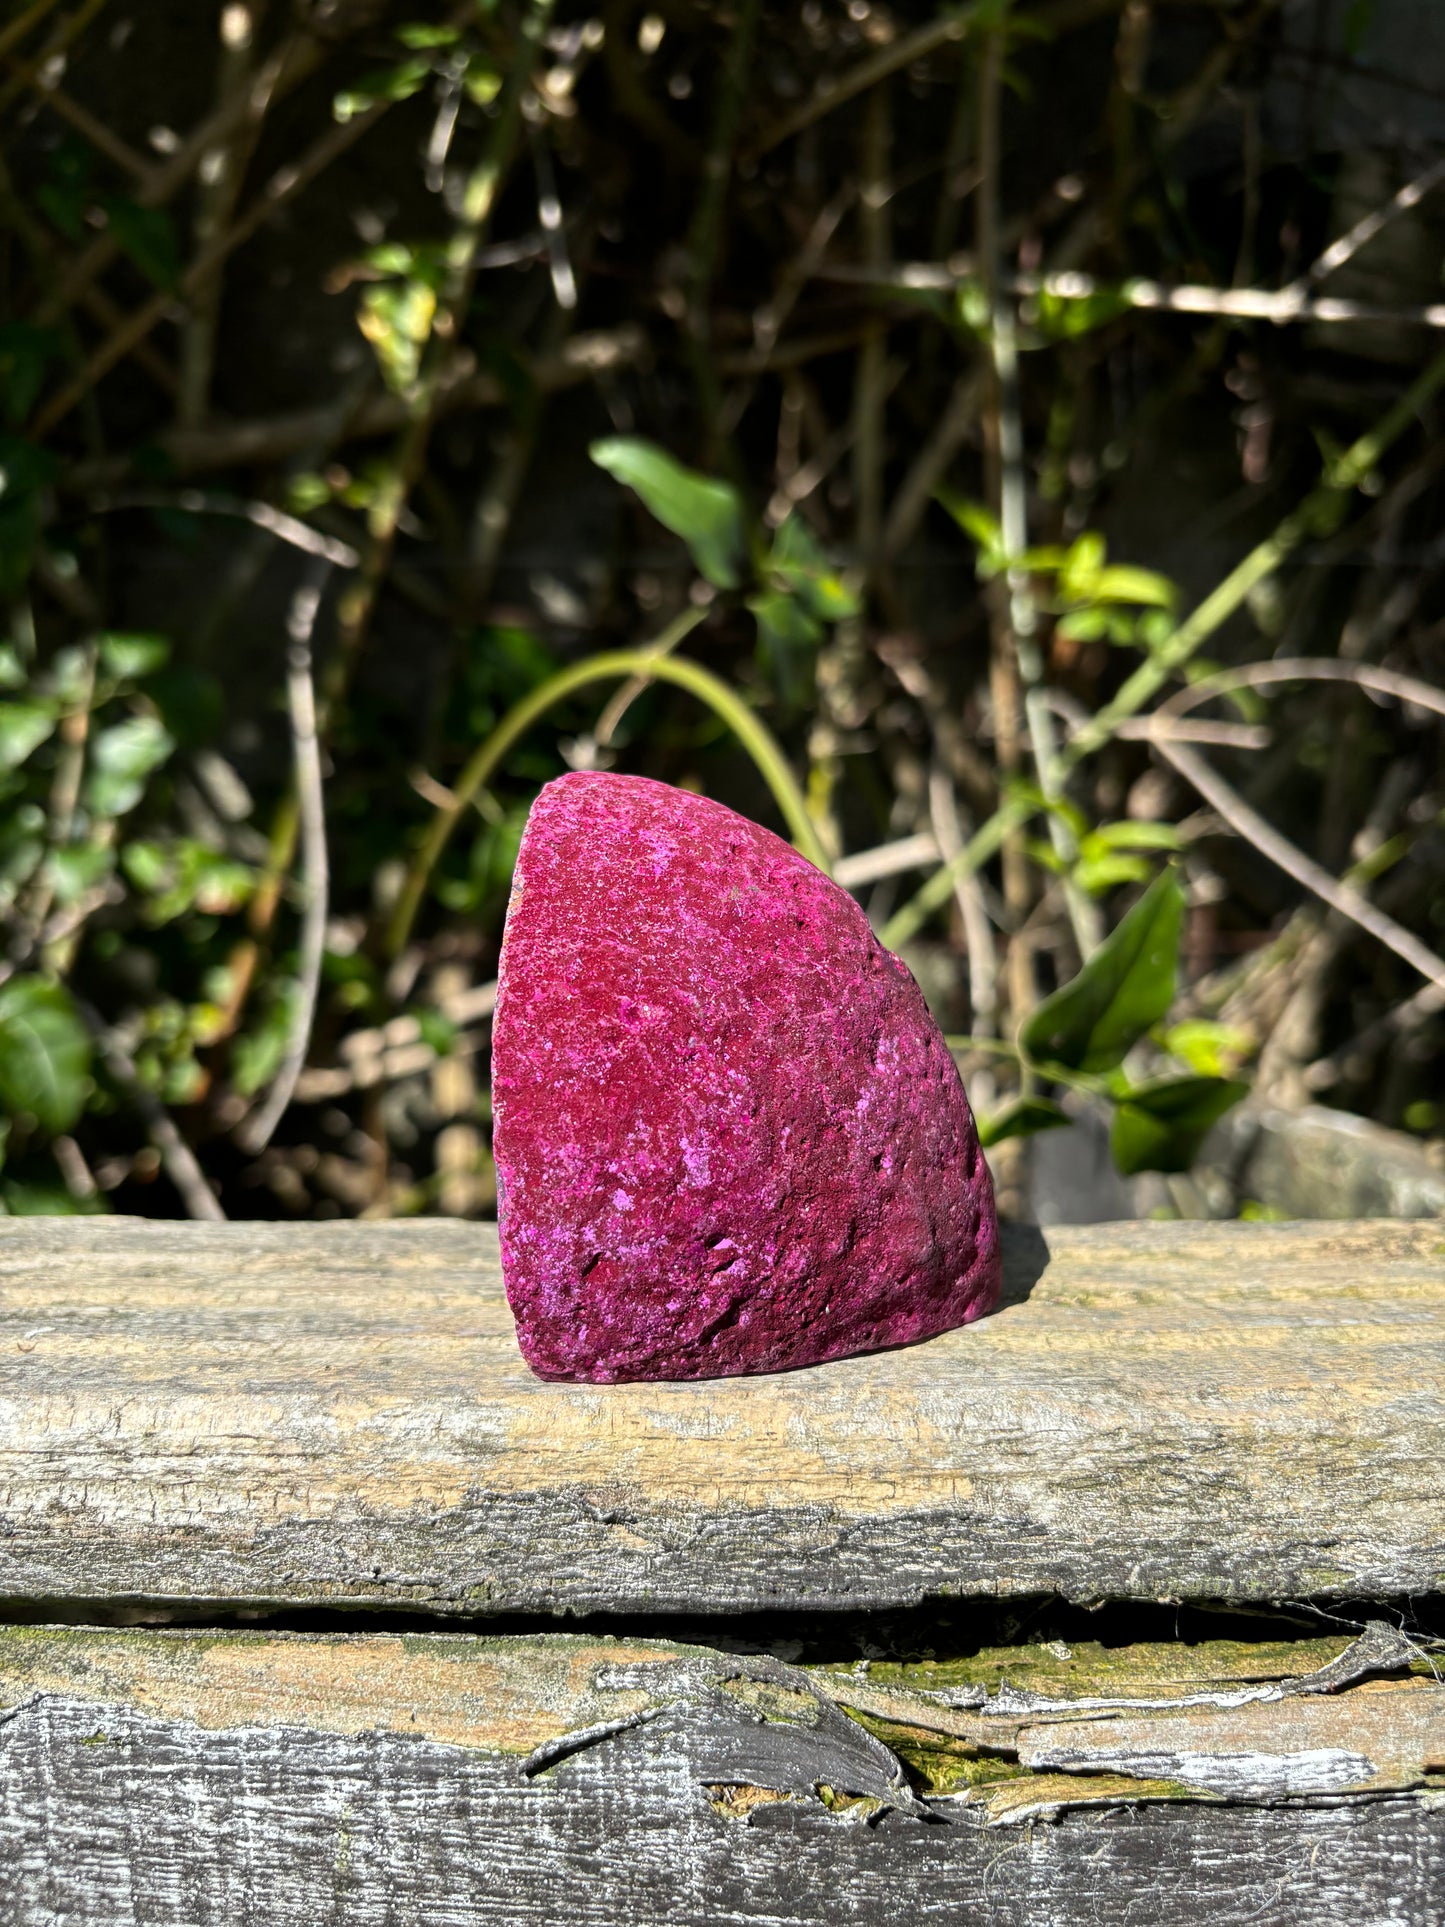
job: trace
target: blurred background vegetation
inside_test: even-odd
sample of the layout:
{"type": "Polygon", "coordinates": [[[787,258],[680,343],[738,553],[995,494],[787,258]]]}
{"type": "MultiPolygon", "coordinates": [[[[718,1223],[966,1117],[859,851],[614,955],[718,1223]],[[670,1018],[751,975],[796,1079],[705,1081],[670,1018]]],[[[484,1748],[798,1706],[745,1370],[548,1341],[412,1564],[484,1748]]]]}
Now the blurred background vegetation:
{"type": "Polygon", "coordinates": [[[910,963],[956,1047],[1010,1213],[1034,1217],[1421,1214],[1445,1210],[1445,288],[1445,13],[1435,0],[788,0],[457,0],[33,0],[0,13],[0,914],[0,1192],[5,1208],[251,1217],[492,1213],[487,1051],[498,943],[520,827],[539,784],[568,767],[617,768],[700,789],[779,829],[828,865],[910,963]]]}

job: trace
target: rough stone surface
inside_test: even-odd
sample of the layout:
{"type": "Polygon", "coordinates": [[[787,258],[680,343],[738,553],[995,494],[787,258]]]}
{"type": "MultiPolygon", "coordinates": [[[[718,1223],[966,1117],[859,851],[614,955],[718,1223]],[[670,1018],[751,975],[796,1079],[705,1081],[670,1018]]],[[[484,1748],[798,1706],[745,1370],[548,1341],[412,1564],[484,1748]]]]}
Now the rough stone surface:
{"type": "Polygon", "coordinates": [[[501,1251],[522,1353],[542,1377],[597,1381],[693,1378],[769,1372],[933,1336],[991,1310],[999,1288],[998,1236],[991,1184],[956,1067],[907,968],[878,944],[856,903],[779,838],[718,804],[646,779],[578,772],[546,786],[533,807],[519,856],[503,948],[493,1056],[501,1251]]]}

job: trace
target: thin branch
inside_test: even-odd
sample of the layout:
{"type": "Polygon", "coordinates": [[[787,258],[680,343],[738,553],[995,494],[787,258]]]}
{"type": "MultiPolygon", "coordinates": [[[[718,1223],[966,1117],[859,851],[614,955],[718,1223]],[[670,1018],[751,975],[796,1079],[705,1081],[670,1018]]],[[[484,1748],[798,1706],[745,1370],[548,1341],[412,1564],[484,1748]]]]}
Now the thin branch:
{"type": "Polygon", "coordinates": [[[1193,750],[1164,736],[1154,740],[1155,751],[1191,784],[1234,830],[1294,880],[1389,948],[1435,985],[1445,990],[1445,961],[1423,943],[1414,934],[1373,905],[1358,889],[1340,880],[1281,835],[1193,750]]]}
{"type": "Polygon", "coordinates": [[[922,832],[862,851],[835,860],[832,872],[834,880],[844,889],[851,891],[896,875],[938,862],[941,854],[939,842],[931,832],[922,832]]]}
{"type": "MultiPolygon", "coordinates": [[[[1014,274],[1004,281],[1005,290],[1026,301],[1043,297],[1061,301],[1108,301],[1122,309],[1262,321],[1277,326],[1311,323],[1383,322],[1445,330],[1445,303],[1408,306],[1370,303],[1311,294],[1302,281],[1279,290],[1244,287],[1218,288],[1202,284],[1169,285],[1145,279],[1116,282],[1073,270],[1042,274],[1014,274]]],[[[974,280],[978,269],[972,261],[957,263],[908,262],[861,268],[850,263],[820,264],[816,278],[900,292],[952,292],[974,280]]]]}
{"type": "MultiPolygon", "coordinates": [[[[1243,665],[1200,679],[1164,702],[1153,715],[1168,722],[1214,697],[1239,687],[1257,687],[1296,681],[1331,681],[1351,684],[1445,716],[1445,693],[1421,679],[1366,664],[1335,658],[1282,658],[1267,662],[1243,665]]],[[[1181,740],[1177,731],[1169,731],[1174,740],[1181,740]]]]}
{"type": "Polygon", "coordinates": [[[1445,156],[1400,188],[1391,199],[1359,220],[1326,248],[1301,278],[1305,284],[1315,285],[1343,266],[1391,222],[1401,214],[1414,208],[1437,186],[1445,181],[1445,156]]]}
{"type": "Polygon", "coordinates": [[[92,496],[85,505],[91,513],[107,513],[139,508],[176,511],[244,520],[286,543],[332,565],[346,569],[356,568],[361,560],[358,551],[347,544],[326,535],[268,503],[212,494],[197,490],[155,490],[137,489],[92,496]]]}
{"type": "Polygon", "coordinates": [[[329,879],[322,771],[312,670],[312,638],[330,563],[322,561],[294,595],[288,618],[289,639],[287,689],[299,801],[304,903],[299,951],[298,997],[283,1062],[264,1105],[236,1133],[242,1147],[253,1154],[264,1150],[290,1103],[306,1059],[317,1005],[324,955],[329,896],[329,879]]]}
{"type": "Polygon", "coordinates": [[[214,1194],[197,1159],[159,1098],[146,1086],[118,1033],[87,1003],[77,999],[77,1009],[95,1038],[97,1051],[108,1074],[122,1090],[146,1126],[147,1132],[191,1219],[224,1223],[227,1216],[214,1194]]]}
{"type": "MultiPolygon", "coordinates": [[[[976,874],[960,872],[954,881],[954,893],[963,924],[969,977],[971,1027],[982,1036],[996,1033],[998,1014],[998,952],[976,874]]],[[[946,863],[954,862],[964,848],[964,830],[953,785],[944,769],[935,764],[929,779],[930,816],[939,849],[946,863]]]]}

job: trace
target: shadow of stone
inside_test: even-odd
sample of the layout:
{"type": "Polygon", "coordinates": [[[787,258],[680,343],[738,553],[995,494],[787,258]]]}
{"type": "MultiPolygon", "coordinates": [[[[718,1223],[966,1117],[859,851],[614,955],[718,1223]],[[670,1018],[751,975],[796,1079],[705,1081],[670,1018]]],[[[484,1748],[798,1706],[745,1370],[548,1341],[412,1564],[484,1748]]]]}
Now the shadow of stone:
{"type": "Polygon", "coordinates": [[[1038,1225],[1006,1224],[1000,1226],[1003,1279],[998,1310],[1026,1302],[1047,1267],[1051,1255],[1044,1231],[1038,1225]]]}

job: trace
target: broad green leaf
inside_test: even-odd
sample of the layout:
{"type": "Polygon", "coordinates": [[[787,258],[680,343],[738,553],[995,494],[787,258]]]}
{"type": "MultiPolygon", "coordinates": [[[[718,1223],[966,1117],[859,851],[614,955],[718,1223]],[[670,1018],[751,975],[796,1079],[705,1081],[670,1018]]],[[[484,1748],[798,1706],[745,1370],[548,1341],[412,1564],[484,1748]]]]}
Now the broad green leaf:
{"type": "Polygon", "coordinates": [[[986,1148],[1011,1137],[1027,1136],[1068,1125],[1071,1120],[1060,1106],[1051,1100],[1033,1097],[1019,1098],[988,1117],[979,1116],[976,1120],[980,1144],[986,1148]]]}
{"type": "Polygon", "coordinates": [[[1069,599],[1083,602],[1091,600],[1106,559],[1107,552],[1104,538],[1096,532],[1086,531],[1076,539],[1067,552],[1060,569],[1060,586],[1069,599]]]}
{"type": "Polygon", "coordinates": [[[1092,595],[1099,600],[1151,606],[1167,610],[1173,607],[1177,598],[1174,584],[1161,574],[1130,565],[1111,564],[1101,569],[1092,587],[1092,595]]]}
{"type": "Polygon", "coordinates": [[[171,645],[164,639],[154,635],[107,633],[99,639],[100,662],[110,675],[118,679],[137,680],[155,673],[168,662],[171,645]]]}
{"type": "Polygon", "coordinates": [[[0,770],[8,771],[18,768],[52,734],[57,718],[55,705],[32,702],[0,702],[0,770]]]}
{"type": "Polygon", "coordinates": [[[113,867],[115,854],[108,848],[86,843],[71,845],[52,851],[46,860],[46,875],[60,905],[72,904],[105,880],[113,867]]]}
{"type": "Polygon", "coordinates": [[[67,1131],[78,1118],[89,1090],[91,1040],[66,989],[34,975],[18,975],[0,987],[0,1106],[12,1116],[28,1112],[51,1134],[67,1131]]]}
{"type": "Polygon", "coordinates": [[[99,817],[112,818],[125,814],[141,800],[149,775],[171,755],[175,741],[156,718],[141,714],[98,732],[92,739],[91,764],[86,785],[86,806],[99,817]]]}
{"type": "Polygon", "coordinates": [[[685,541],[700,572],[714,587],[737,588],[746,547],[745,521],[741,499],[732,487],[684,467],[655,445],[637,438],[612,437],[591,444],[592,460],[619,481],[633,489],[656,519],[685,541]]]}
{"type": "Polygon", "coordinates": [[[1126,1176],[1145,1171],[1181,1172],[1188,1169],[1212,1125],[1247,1094],[1248,1085],[1240,1080],[1207,1076],[1190,1076],[1161,1080],[1134,1087],[1118,1100],[1111,1132],[1111,1148],[1118,1170],[1126,1176]]]}
{"type": "Polygon", "coordinates": [[[1092,855],[1111,850],[1152,850],[1179,851],[1184,845],[1175,825],[1150,820],[1108,822],[1087,833],[1080,843],[1083,854],[1092,855]]]}
{"type": "Polygon", "coordinates": [[[1098,855],[1081,856],[1073,871],[1075,882],[1091,896],[1098,897],[1123,884],[1148,881],[1152,866],[1142,856],[1117,852],[1106,852],[1098,855]]]}
{"type": "Polygon", "coordinates": [[[766,563],[769,571],[794,593],[811,616],[830,624],[857,614],[860,606],[857,596],[850,590],[801,517],[794,512],[781,524],[766,563]]]}
{"type": "Polygon", "coordinates": [[[1184,910],[1184,892],[1172,868],[1160,875],[1073,979],[1041,1003],[1025,1024],[1020,1035],[1021,1046],[1036,1063],[1053,1063],[1087,1073],[1110,1070],[1119,1064],[1130,1047],[1166,1015],[1175,994],[1178,950],[1184,910]]]}
{"type": "Polygon", "coordinates": [[[1167,1051],[1187,1064],[1193,1072],[1210,1076],[1227,1075],[1253,1054],[1256,1041],[1250,1032],[1238,1027],[1210,1020],[1196,1019],[1183,1021],[1166,1030],[1160,1040],[1167,1051]]]}
{"type": "Polygon", "coordinates": [[[1087,643],[1106,639],[1109,631],[1108,619],[1104,611],[1094,606],[1068,612],[1056,623],[1056,632],[1061,639],[1087,643]]]}
{"type": "Polygon", "coordinates": [[[0,689],[13,690],[23,687],[28,679],[26,670],[14,645],[9,643],[0,643],[0,689]]]}

